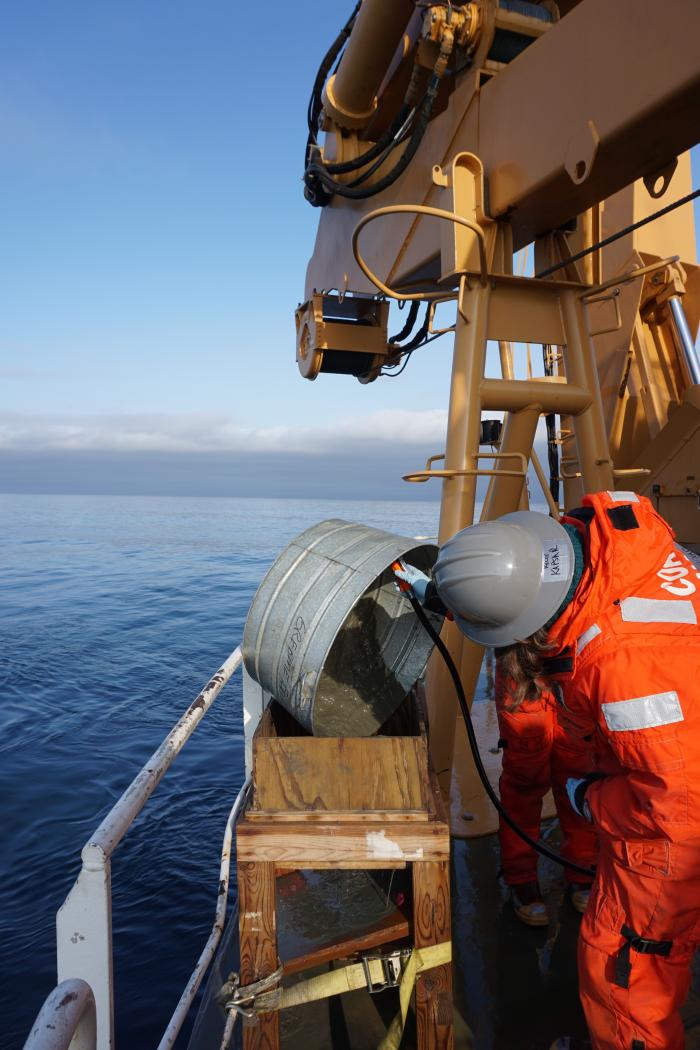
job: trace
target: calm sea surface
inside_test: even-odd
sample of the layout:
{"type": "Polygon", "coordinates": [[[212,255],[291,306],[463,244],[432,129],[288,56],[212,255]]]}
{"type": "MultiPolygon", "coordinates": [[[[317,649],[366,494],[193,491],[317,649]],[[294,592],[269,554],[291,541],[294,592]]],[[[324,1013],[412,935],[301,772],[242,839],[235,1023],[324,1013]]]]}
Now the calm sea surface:
{"type": "MultiPolygon", "coordinates": [[[[327,517],[338,517],[412,535],[435,535],[439,505],[426,503],[107,497],[0,496],[1,647],[0,796],[3,812],[0,863],[0,930],[2,945],[0,985],[1,1046],[7,1050],[21,1046],[46,995],[55,984],[55,914],[78,873],[81,846],[210,675],[240,641],[248,607],[260,579],[281,548],[299,531],[327,517]]],[[[116,854],[113,863],[117,1044],[138,1050],[156,1045],[210,930],[216,897],[221,839],[229,808],[244,776],[240,676],[236,675],[200,726],[116,854]]]]}

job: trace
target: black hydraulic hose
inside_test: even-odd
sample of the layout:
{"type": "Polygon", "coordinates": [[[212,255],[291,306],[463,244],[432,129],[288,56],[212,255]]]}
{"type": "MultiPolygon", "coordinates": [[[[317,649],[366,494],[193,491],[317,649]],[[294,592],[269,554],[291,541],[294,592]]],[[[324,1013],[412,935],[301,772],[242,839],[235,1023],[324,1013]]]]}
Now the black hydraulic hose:
{"type": "MultiPolygon", "coordinates": [[[[360,7],[358,3],[338,36],[327,53],[316,75],[309,104],[307,120],[309,131],[306,152],[306,167],[313,163],[313,148],[317,146],[316,138],[318,118],[322,109],[321,91],[333,64],[340,54],[351,32],[360,7]]],[[[346,174],[356,171],[378,157],[389,147],[411,115],[412,106],[405,101],[390,124],[374,145],[358,156],[345,162],[336,162],[324,163],[323,167],[329,175],[346,174]]]]}
{"type": "Polygon", "coordinates": [[[328,74],[350,35],[357,15],[362,3],[357,2],[351,14],[340,32],[327,52],[318,70],[313,86],[308,108],[307,120],[309,132],[315,142],[316,124],[322,107],[321,92],[328,74]]]}
{"type": "Polygon", "coordinates": [[[409,117],[412,109],[410,105],[404,104],[400,109],[392,122],[372,147],[354,159],[343,162],[331,163],[323,162],[324,171],[330,175],[349,173],[355,171],[376,158],[391,144],[409,117]]]}
{"type": "Polygon", "coordinates": [[[586,867],[565,859],[560,855],[543,844],[529,836],[506,811],[490,783],[480,755],[476,736],[461,680],[448,649],[428,619],[420,603],[411,592],[405,592],[416,614],[422,625],[431,638],[443,658],[452,679],[459,703],[476,769],[487,795],[499,814],[512,830],[525,842],[544,857],[560,865],[589,877],[595,875],[595,869],[586,867]]]}
{"type": "Polygon", "coordinates": [[[389,342],[393,344],[401,343],[401,341],[411,334],[417,318],[420,304],[419,300],[412,300],[410,303],[406,321],[402,329],[395,335],[390,337],[389,342]]]}
{"type": "MultiPolygon", "coordinates": [[[[403,362],[396,372],[383,370],[379,373],[383,376],[395,377],[401,374],[404,370],[414,350],[422,346],[445,333],[438,333],[431,338],[428,338],[428,334],[430,321],[430,304],[427,303],[423,322],[413,335],[407,342],[400,345],[396,345],[394,349],[400,352],[403,362]]],[[[419,306],[419,300],[413,300],[411,305],[419,306]]],[[[396,363],[398,366],[400,359],[396,363]]]]}
{"type": "MultiPolygon", "coordinates": [[[[352,180],[346,184],[350,187],[355,187],[364,183],[383,165],[393,150],[410,137],[410,130],[404,130],[402,133],[398,133],[375,161],[352,180]]],[[[406,121],[406,127],[407,129],[410,122],[406,121]]]]}
{"type": "Polygon", "coordinates": [[[311,160],[313,150],[317,147],[317,134],[319,117],[322,110],[322,99],[321,92],[326,79],[334,63],[342,51],[351,32],[361,5],[360,0],[358,1],[350,16],[324,57],[316,75],[308,105],[307,115],[308,135],[305,153],[305,169],[311,160]]]}
{"type": "Polygon", "coordinates": [[[376,183],[368,187],[350,187],[334,180],[328,176],[323,165],[311,163],[305,174],[305,180],[315,176],[327,192],[352,199],[366,199],[379,193],[394,183],[406,168],[417,151],[427,128],[441,78],[433,73],[420,108],[413,122],[413,128],[409,142],[392,170],[376,183]]]}
{"type": "MultiPolygon", "coordinates": [[[[404,353],[409,353],[420,346],[427,337],[430,323],[430,304],[428,302],[422,323],[410,339],[399,348],[404,353]]],[[[419,305],[420,300],[414,300],[415,305],[419,305]]]]}

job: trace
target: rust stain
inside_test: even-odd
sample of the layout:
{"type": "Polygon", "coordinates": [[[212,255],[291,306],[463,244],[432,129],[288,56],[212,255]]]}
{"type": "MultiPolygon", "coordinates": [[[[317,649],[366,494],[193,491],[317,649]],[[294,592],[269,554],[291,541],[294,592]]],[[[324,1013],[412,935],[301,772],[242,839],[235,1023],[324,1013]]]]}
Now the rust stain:
{"type": "Polygon", "coordinates": [[[76,992],[70,992],[72,993],[67,993],[59,1003],[56,1009],[60,1009],[66,1007],[70,1003],[77,1000],[78,996],[76,992]]]}

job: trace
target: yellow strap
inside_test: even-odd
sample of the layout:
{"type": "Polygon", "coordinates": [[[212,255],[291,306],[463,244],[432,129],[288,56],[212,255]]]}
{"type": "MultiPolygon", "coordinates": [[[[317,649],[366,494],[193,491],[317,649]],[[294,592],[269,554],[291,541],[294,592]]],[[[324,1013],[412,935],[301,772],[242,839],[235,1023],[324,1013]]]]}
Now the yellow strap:
{"type": "MultiPolygon", "coordinates": [[[[367,988],[365,970],[363,964],[355,963],[339,969],[335,969],[328,972],[306,980],[281,990],[278,1009],[284,1009],[362,988],[367,988]]],[[[385,977],[381,960],[369,960],[369,970],[371,979],[374,984],[381,983],[385,977]]],[[[265,997],[258,997],[255,1004],[257,1008],[265,997]]]]}
{"type": "Polygon", "coordinates": [[[451,962],[451,942],[447,941],[440,944],[413,950],[404,970],[399,988],[400,1010],[394,1018],[386,1034],[379,1045],[378,1050],[398,1050],[402,1037],[409,1006],[417,975],[422,971],[451,962]]]}
{"type": "MultiPolygon", "coordinates": [[[[255,996],[255,1008],[257,1012],[267,1012],[290,1008],[354,990],[367,987],[365,966],[361,963],[355,963],[300,982],[287,988],[280,988],[255,996]]],[[[451,940],[439,944],[413,950],[404,969],[399,987],[400,1009],[377,1050],[397,1050],[400,1043],[411,998],[417,975],[426,970],[449,963],[451,959],[451,940]]],[[[367,960],[372,984],[381,984],[384,979],[384,970],[380,959],[367,960]]]]}

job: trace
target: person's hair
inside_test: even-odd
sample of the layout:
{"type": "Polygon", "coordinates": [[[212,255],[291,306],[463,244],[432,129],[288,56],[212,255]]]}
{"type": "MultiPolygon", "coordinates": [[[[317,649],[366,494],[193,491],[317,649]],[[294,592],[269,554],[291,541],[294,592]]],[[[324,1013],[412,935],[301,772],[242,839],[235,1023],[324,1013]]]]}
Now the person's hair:
{"type": "Polygon", "coordinates": [[[505,706],[507,710],[515,710],[526,700],[538,699],[548,688],[543,678],[542,659],[552,646],[547,642],[548,630],[543,627],[526,639],[504,647],[496,649],[496,657],[498,661],[504,687],[507,691],[508,697],[505,706]]]}

